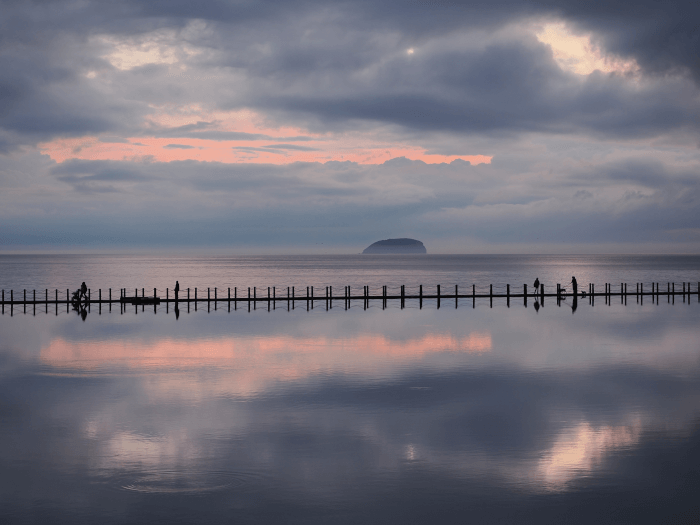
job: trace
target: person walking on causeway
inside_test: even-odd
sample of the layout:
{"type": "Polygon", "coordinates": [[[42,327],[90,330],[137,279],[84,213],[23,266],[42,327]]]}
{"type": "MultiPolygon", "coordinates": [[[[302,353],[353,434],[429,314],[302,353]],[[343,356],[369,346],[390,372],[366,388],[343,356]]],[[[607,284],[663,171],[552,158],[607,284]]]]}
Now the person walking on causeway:
{"type": "Polygon", "coordinates": [[[577,296],[577,281],[575,277],[576,276],[572,276],[572,280],[571,282],[573,290],[573,293],[574,297],[577,296]]]}

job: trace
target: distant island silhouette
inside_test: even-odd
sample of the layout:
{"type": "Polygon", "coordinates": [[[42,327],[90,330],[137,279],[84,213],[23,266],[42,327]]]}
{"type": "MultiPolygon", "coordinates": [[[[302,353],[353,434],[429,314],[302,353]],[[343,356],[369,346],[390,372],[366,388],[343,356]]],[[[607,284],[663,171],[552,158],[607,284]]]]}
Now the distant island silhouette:
{"type": "Polygon", "coordinates": [[[389,239],[377,241],[365,249],[362,253],[365,254],[425,254],[428,252],[422,242],[414,239],[406,238],[399,238],[397,239],[389,239]]]}

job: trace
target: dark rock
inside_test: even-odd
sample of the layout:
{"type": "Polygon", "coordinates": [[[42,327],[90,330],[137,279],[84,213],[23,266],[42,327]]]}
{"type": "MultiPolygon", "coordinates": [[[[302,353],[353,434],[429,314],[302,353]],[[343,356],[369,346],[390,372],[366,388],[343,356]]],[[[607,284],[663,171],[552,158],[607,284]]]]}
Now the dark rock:
{"type": "Polygon", "coordinates": [[[378,241],[366,248],[362,253],[365,254],[426,254],[427,251],[422,242],[414,239],[404,238],[400,238],[398,239],[390,239],[378,241]]]}

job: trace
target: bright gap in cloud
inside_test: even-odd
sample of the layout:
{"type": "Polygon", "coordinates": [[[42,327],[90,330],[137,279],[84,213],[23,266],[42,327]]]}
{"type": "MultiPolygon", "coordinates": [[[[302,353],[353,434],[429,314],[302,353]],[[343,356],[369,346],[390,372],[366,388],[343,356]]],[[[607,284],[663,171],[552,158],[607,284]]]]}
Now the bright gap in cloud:
{"type": "MultiPolygon", "coordinates": [[[[167,64],[172,65],[178,63],[181,59],[198,54],[199,50],[187,45],[182,44],[178,39],[174,31],[161,31],[143,35],[137,39],[119,39],[115,37],[104,35],[97,37],[97,44],[110,50],[102,56],[114,67],[123,71],[150,64],[167,64]]],[[[184,69],[184,65],[180,64],[180,68],[184,69]]]]}
{"type": "Polygon", "coordinates": [[[402,157],[412,160],[419,160],[429,164],[449,163],[458,159],[469,162],[473,165],[485,163],[489,165],[493,157],[480,154],[452,155],[430,154],[424,148],[401,144],[383,144],[371,146],[345,140],[341,144],[337,139],[329,138],[320,140],[286,143],[270,140],[251,140],[221,141],[184,138],[132,137],[123,142],[112,141],[103,142],[96,136],[61,139],[39,144],[40,151],[58,163],[73,159],[92,160],[137,161],[144,160],[162,162],[194,160],[204,162],[274,164],[280,165],[298,162],[311,162],[348,161],[360,164],[381,164],[389,160],[402,157]]]}
{"type": "Polygon", "coordinates": [[[581,75],[587,75],[597,70],[604,72],[632,73],[637,71],[639,67],[634,60],[626,60],[604,55],[599,48],[592,43],[591,35],[582,35],[573,33],[564,22],[551,22],[543,25],[536,33],[538,40],[543,43],[551,46],[555,60],[562,69],[581,75]]]}
{"type": "Polygon", "coordinates": [[[392,159],[402,157],[412,160],[419,160],[428,164],[449,163],[457,159],[467,161],[474,165],[491,162],[491,156],[470,152],[460,155],[445,155],[428,153],[424,147],[404,143],[394,137],[382,137],[375,133],[314,134],[302,128],[294,127],[273,128],[266,125],[264,117],[248,109],[229,112],[206,111],[199,103],[176,107],[166,106],[154,108],[154,113],[148,116],[141,135],[128,137],[97,137],[63,138],[39,144],[40,151],[59,163],[69,159],[98,160],[149,160],[161,162],[193,160],[202,162],[285,164],[304,162],[350,161],[360,164],[381,164],[392,159]],[[239,135],[232,138],[228,134],[239,135]]]}

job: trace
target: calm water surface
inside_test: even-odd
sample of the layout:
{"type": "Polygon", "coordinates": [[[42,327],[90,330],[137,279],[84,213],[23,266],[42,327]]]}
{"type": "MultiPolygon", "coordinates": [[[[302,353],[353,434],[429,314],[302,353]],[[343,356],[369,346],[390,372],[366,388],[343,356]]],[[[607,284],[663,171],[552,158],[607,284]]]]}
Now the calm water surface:
{"type": "MultiPolygon", "coordinates": [[[[434,301],[370,307],[316,304],[312,311],[300,302],[293,311],[283,301],[273,310],[200,304],[197,311],[159,307],[129,309],[92,307],[85,320],[64,307],[6,311],[0,322],[0,523],[25,523],[617,523],[697,522],[700,517],[700,305],[697,296],[639,303],[632,296],[627,304],[580,301],[576,311],[550,300],[536,312],[532,304],[481,301],[443,302],[439,311],[434,301]]],[[[613,281],[619,265],[585,261],[573,272],[562,257],[546,267],[522,268],[495,258],[479,271],[498,282],[521,282],[526,269],[554,281],[557,275],[602,275],[596,282],[613,281]]],[[[432,270],[413,263],[374,263],[368,268],[346,260],[350,280],[407,279],[414,272],[428,283],[470,278],[472,272],[437,262],[432,270]]],[[[343,267],[302,269],[289,273],[270,262],[237,272],[244,286],[274,274],[282,284],[312,276],[319,286],[344,281],[343,267]]],[[[663,267],[653,259],[630,265],[631,280],[697,281],[697,266],[682,257],[675,267],[663,267]]],[[[8,288],[45,274],[45,287],[60,286],[71,268],[28,260],[26,275],[5,260],[0,266],[8,288]]],[[[231,262],[221,271],[180,261],[196,283],[230,279],[231,262]]],[[[83,270],[95,282],[119,282],[96,261],[83,270]]],[[[151,269],[148,286],[166,286],[168,276],[151,269]]]]}

